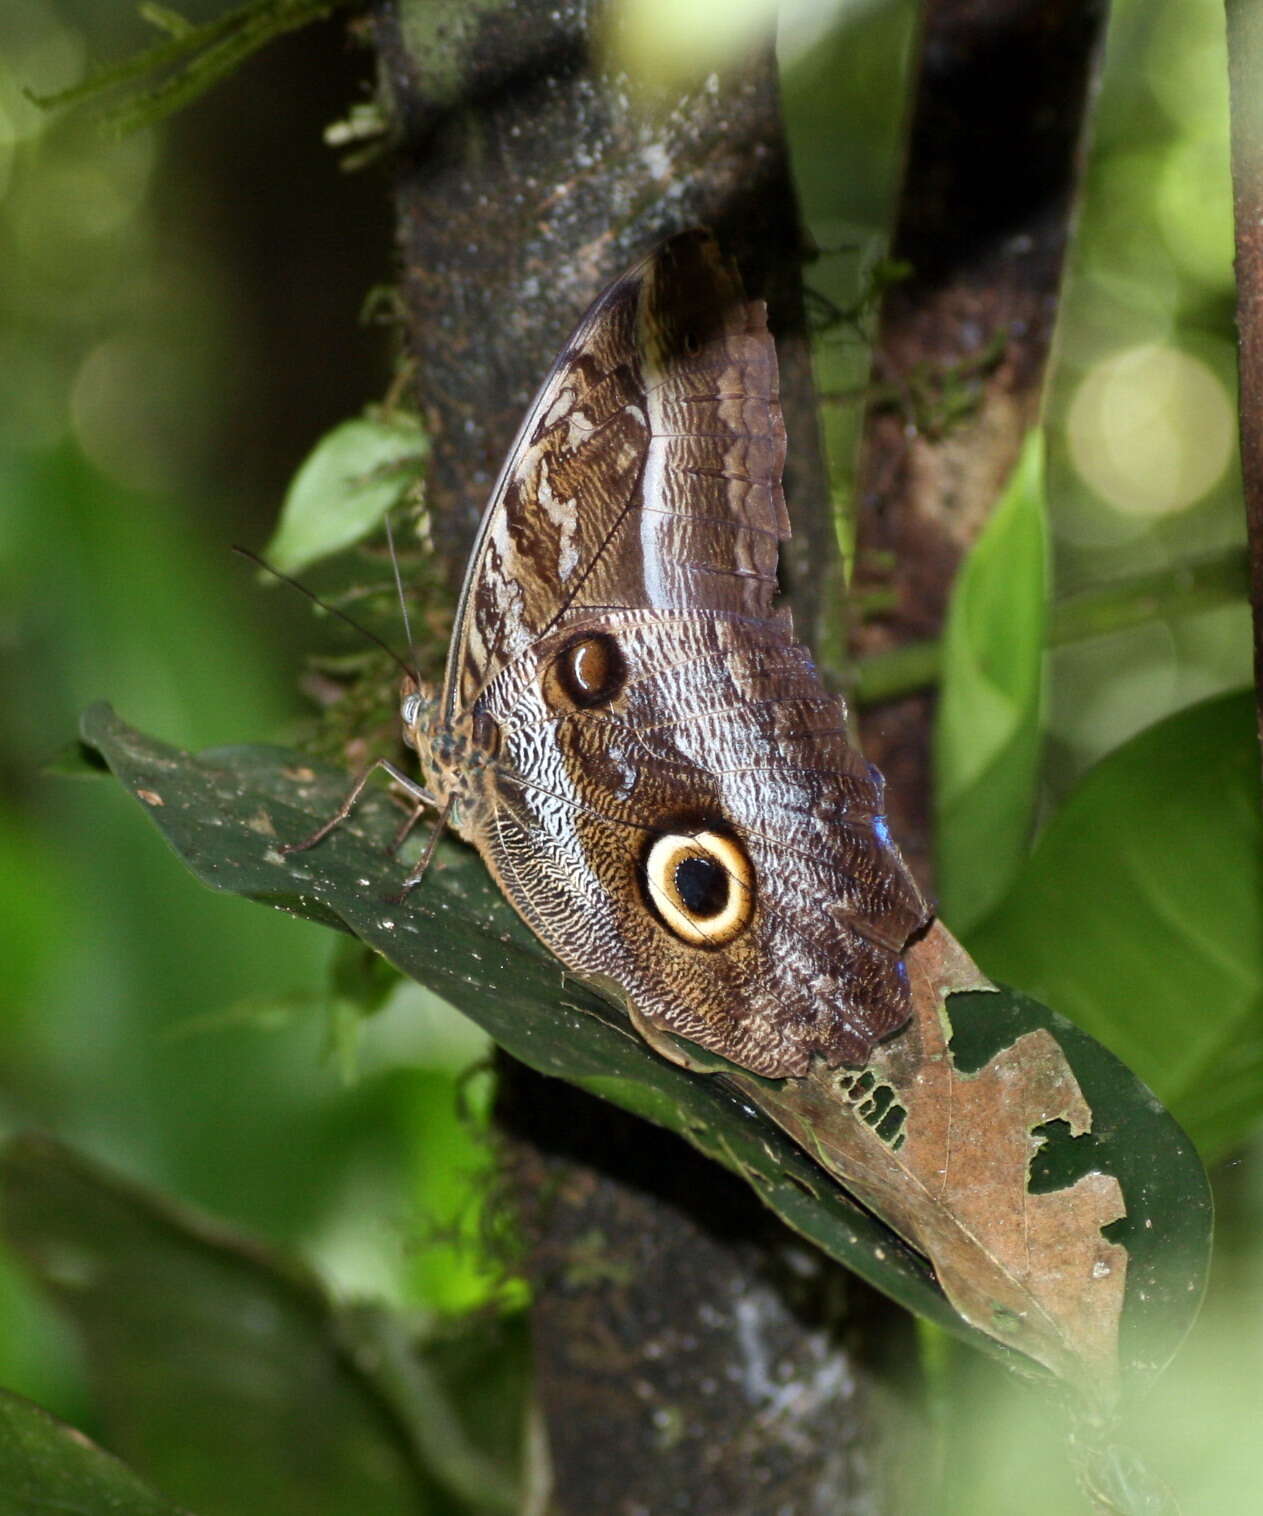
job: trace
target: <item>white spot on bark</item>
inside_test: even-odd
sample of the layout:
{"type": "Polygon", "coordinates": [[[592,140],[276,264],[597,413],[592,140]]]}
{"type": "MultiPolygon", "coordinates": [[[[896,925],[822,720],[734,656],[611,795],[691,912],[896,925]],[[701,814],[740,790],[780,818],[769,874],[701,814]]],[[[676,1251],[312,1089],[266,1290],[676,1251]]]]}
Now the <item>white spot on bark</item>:
{"type": "Polygon", "coordinates": [[[652,177],[656,179],[665,179],[670,177],[672,162],[669,152],[661,142],[651,142],[644,147],[641,152],[642,161],[652,177]]]}

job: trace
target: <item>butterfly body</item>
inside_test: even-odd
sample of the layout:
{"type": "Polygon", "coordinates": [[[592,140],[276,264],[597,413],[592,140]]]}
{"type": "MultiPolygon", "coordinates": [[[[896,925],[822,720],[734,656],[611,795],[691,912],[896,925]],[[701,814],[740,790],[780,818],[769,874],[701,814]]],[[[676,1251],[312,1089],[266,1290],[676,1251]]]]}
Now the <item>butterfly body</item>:
{"type": "Polygon", "coordinates": [[[780,480],[785,448],[774,351],[761,303],[748,301],[707,233],[676,236],[604,292],[570,340],[528,414],[488,505],[467,573],[443,687],[437,694],[404,684],[404,737],[417,752],[427,793],[483,858],[522,917],[571,970],[619,988],[637,1026],[670,1056],[688,1058],[661,1032],[684,1038],[767,1077],[804,1074],[813,1056],[857,1064],[911,1012],[901,953],[930,915],[885,829],[881,779],[848,742],[843,701],[827,691],[775,599],[778,544],[789,532],[780,480]]]}

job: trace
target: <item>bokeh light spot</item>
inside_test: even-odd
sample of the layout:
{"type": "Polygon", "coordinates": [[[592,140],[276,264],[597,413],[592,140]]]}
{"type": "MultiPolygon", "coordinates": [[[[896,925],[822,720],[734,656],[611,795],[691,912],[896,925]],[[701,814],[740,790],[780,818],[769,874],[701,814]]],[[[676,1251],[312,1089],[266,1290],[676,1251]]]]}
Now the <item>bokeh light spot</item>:
{"type": "Polygon", "coordinates": [[[1136,516],[1158,516],[1185,509],[1210,490],[1222,475],[1230,459],[1234,435],[1233,406],[1224,384],[1203,361],[1177,348],[1151,342],[1114,354],[1095,365],[1076,389],[1067,418],[1067,438],[1074,467],[1094,491],[1118,511],[1136,516]]]}
{"type": "Polygon", "coordinates": [[[608,39],[615,61],[641,82],[682,87],[692,76],[731,63],[761,37],[771,37],[775,24],[775,7],[767,0],[729,0],[722,5],[713,0],[698,0],[692,5],[680,5],[677,0],[626,0],[616,13],[619,24],[612,28],[608,39]]]}
{"type": "Polygon", "coordinates": [[[87,456],[106,475],[131,488],[152,493],[172,488],[179,475],[181,443],[187,439],[191,414],[188,377],[180,362],[178,351],[128,331],[105,339],[89,352],[80,365],[70,390],[70,411],[74,435],[87,456]]]}
{"type": "Polygon", "coordinates": [[[714,70],[733,66],[752,48],[775,39],[783,67],[807,53],[829,29],[874,7],[880,0],[762,0],[693,0],[685,5],[678,0],[625,0],[614,11],[615,24],[609,28],[606,40],[615,65],[624,68],[640,82],[670,87],[685,85],[714,70]]]}
{"type": "Polygon", "coordinates": [[[1233,286],[1233,214],[1227,131],[1222,134],[1208,134],[1185,139],[1169,154],[1159,180],[1156,209],[1164,243],[1188,276],[1204,285],[1230,291],[1233,286]]]}

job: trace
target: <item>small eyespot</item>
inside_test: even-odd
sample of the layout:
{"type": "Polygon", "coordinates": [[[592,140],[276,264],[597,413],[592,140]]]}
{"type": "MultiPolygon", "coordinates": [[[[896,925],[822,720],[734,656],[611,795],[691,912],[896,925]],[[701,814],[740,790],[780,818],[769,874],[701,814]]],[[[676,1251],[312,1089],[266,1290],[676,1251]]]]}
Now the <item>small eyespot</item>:
{"type": "Polygon", "coordinates": [[[696,354],[700,351],[701,345],[700,339],[693,330],[685,330],[681,337],[681,345],[685,354],[691,356],[696,354]]]}
{"type": "Polygon", "coordinates": [[[711,829],[692,833],[669,833],[658,836],[650,845],[643,864],[650,905],[666,927],[681,940],[697,946],[718,947],[730,942],[749,924],[754,912],[755,883],[753,866],[746,852],[731,836],[711,829]]]}
{"type": "Polygon", "coordinates": [[[578,638],[564,647],[550,666],[547,693],[552,704],[568,704],[583,710],[608,704],[619,694],[626,680],[626,666],[620,649],[614,638],[604,633],[589,633],[578,638]]]}

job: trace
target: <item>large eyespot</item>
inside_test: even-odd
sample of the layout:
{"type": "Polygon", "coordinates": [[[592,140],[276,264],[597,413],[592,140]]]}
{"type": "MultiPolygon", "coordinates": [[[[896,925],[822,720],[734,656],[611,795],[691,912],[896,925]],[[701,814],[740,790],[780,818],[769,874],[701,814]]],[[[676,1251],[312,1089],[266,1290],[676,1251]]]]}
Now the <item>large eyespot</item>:
{"type": "Polygon", "coordinates": [[[667,833],[654,839],[645,857],[645,876],[650,903],[666,927],[686,943],[710,947],[721,946],[734,939],[749,923],[753,916],[755,893],[754,870],[747,853],[731,836],[711,829],[692,833],[667,833]]]}
{"type": "Polygon", "coordinates": [[[551,704],[566,703],[576,708],[587,709],[607,704],[617,696],[626,681],[626,666],[620,649],[613,636],[599,632],[582,635],[566,645],[550,665],[547,691],[551,704]]]}

